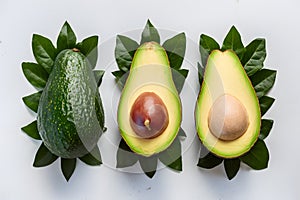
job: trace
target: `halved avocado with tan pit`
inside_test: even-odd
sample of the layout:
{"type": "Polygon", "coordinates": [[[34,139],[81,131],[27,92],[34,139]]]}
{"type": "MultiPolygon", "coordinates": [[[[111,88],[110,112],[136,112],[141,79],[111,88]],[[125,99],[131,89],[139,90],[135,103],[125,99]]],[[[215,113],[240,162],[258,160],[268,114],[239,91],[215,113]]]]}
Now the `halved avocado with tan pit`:
{"type": "Polygon", "coordinates": [[[168,148],[176,137],[180,128],[181,120],[181,104],[179,96],[173,81],[171,70],[167,54],[163,47],[155,42],[146,42],[137,49],[134,55],[129,74],[121,95],[118,108],[118,114],[117,118],[121,135],[127,144],[134,152],[144,156],[150,156],[158,153],[168,148]]]}
{"type": "Polygon", "coordinates": [[[209,56],[205,70],[204,79],[201,90],[199,94],[195,111],[196,127],[200,139],[208,150],[219,157],[228,158],[233,158],[238,157],[248,152],[255,143],[260,133],[261,118],[259,102],[254,89],[237,55],[232,50],[227,50],[223,52],[219,50],[214,50],[209,56]]]}

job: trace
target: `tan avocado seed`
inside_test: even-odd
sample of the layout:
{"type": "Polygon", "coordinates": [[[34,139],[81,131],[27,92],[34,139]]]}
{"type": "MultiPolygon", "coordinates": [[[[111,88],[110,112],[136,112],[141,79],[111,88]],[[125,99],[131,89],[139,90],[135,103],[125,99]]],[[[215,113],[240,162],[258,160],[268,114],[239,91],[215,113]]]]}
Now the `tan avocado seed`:
{"type": "Polygon", "coordinates": [[[130,113],[130,124],[135,133],[140,137],[145,138],[153,138],[159,136],[167,127],[169,122],[169,118],[167,110],[165,105],[159,96],[153,92],[145,92],[138,96],[138,97],[133,104],[130,113]]]}
{"type": "Polygon", "coordinates": [[[222,140],[229,141],[234,140],[240,137],[245,133],[248,128],[249,124],[249,119],[247,111],[241,102],[236,98],[228,94],[225,94],[217,98],[210,110],[208,120],[208,125],[211,132],[214,136],[222,140]]]}

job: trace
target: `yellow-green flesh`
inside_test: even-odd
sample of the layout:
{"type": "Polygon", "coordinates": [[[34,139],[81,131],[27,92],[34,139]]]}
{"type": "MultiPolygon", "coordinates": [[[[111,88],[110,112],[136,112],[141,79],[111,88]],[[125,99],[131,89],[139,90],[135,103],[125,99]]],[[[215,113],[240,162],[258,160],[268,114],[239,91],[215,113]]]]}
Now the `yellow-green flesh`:
{"type": "Polygon", "coordinates": [[[159,44],[152,42],[144,44],[138,48],[134,56],[129,75],[123,89],[119,103],[118,112],[118,122],[121,135],[130,148],[137,153],[146,156],[150,156],[166,149],[174,140],[179,130],[181,122],[181,103],[175,86],[173,80],[171,70],[166,52],[159,44]],[[138,136],[133,130],[130,125],[130,113],[132,105],[139,95],[145,92],[154,92],[161,98],[167,109],[169,116],[169,124],[162,134],[154,138],[148,139],[144,139],[138,136]]]}
{"type": "Polygon", "coordinates": [[[232,51],[228,50],[224,52],[215,49],[210,55],[208,59],[201,90],[199,94],[195,111],[196,127],[200,139],[206,148],[217,156],[227,158],[232,158],[240,156],[249,151],[256,141],[260,131],[260,119],[261,119],[259,103],[254,89],[236,54],[232,51]],[[246,110],[249,118],[249,126],[245,133],[240,137],[231,141],[220,140],[211,133],[208,124],[209,112],[216,99],[224,94],[228,94],[233,96],[239,100],[242,103],[246,110]]]}

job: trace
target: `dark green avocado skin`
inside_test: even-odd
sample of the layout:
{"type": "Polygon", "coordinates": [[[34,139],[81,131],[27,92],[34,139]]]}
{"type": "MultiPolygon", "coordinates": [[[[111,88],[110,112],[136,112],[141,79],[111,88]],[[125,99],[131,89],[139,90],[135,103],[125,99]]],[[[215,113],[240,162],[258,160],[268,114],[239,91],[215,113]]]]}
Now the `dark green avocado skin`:
{"type": "Polygon", "coordinates": [[[91,68],[87,60],[83,54],[79,52],[68,49],[60,52],[56,58],[54,65],[40,99],[38,110],[38,118],[37,116],[38,129],[45,146],[54,154],[63,158],[75,158],[83,156],[92,150],[96,146],[104,126],[104,114],[101,100],[96,81],[91,68]]]}

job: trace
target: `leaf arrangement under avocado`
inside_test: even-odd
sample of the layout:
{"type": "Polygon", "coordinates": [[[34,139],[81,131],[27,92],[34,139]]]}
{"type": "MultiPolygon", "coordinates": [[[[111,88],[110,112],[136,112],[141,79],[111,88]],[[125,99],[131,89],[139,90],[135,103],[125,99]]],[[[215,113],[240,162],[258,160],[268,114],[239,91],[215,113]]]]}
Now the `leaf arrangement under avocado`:
{"type": "MultiPolygon", "coordinates": [[[[274,102],[274,98],[266,95],[273,86],[276,78],[276,71],[264,68],[264,61],[266,57],[266,48],[265,39],[257,38],[251,42],[246,46],[243,45],[240,34],[234,26],[233,26],[225,38],[221,47],[212,37],[202,34],[200,38],[199,50],[201,55],[201,63],[198,63],[198,68],[199,82],[201,86],[195,113],[198,134],[202,143],[201,153],[198,165],[199,167],[208,169],[216,167],[223,162],[226,174],[229,180],[234,178],[238,172],[242,162],[254,169],[259,170],[267,168],[269,159],[269,153],[264,140],[269,134],[273,125],[273,120],[261,118],[270,108],[274,102]],[[226,113],[223,119],[223,126],[218,130],[220,134],[217,137],[214,133],[215,124],[212,121],[213,109],[219,97],[218,94],[223,94],[228,99],[223,102],[229,102],[227,95],[233,93],[237,100],[232,101],[240,102],[247,112],[245,120],[249,118],[248,124],[245,124],[246,130],[242,132],[236,139],[228,140],[220,139],[223,134],[228,133],[236,128],[231,122],[226,122],[226,113]],[[207,91],[211,91],[209,99],[205,98],[207,91]],[[201,106],[203,102],[206,103],[205,107],[201,106]],[[236,84],[238,88],[234,88],[233,84],[236,84]],[[231,85],[229,88],[227,84],[231,85]],[[242,92],[235,92],[238,90],[242,92]]],[[[236,106],[240,103],[234,103],[229,106],[224,103],[222,106],[225,113],[232,112],[225,109],[232,107],[239,111],[243,110],[236,106]]],[[[235,124],[239,124],[241,128],[246,120],[239,122],[243,117],[240,111],[239,113],[239,119],[234,120],[235,124]]]]}
{"type": "Polygon", "coordinates": [[[72,175],[76,167],[77,158],[89,165],[93,166],[102,164],[101,155],[97,143],[99,138],[105,129],[104,124],[104,112],[98,88],[100,85],[104,71],[100,70],[94,70],[97,60],[98,52],[98,36],[92,36],[85,39],[81,42],[77,42],[76,36],[69,24],[65,22],[60,31],[55,47],[49,39],[40,35],[34,34],[32,40],[32,50],[37,63],[23,62],[22,65],[23,72],[28,81],[39,91],[36,93],[23,97],[24,104],[37,115],[37,119],[21,129],[28,135],[35,140],[41,140],[41,145],[36,154],[33,165],[35,167],[43,167],[49,165],[55,161],[60,157],[62,172],[67,182],[72,175]]]}
{"type": "MultiPolygon", "coordinates": [[[[158,149],[152,148],[150,140],[154,141],[155,137],[148,139],[139,139],[138,136],[131,136],[127,133],[131,131],[129,124],[129,116],[123,118],[120,113],[126,113],[128,108],[123,99],[131,98],[134,92],[141,90],[139,94],[145,92],[141,88],[147,81],[151,82],[153,78],[158,75],[163,77],[165,73],[168,80],[166,84],[170,87],[174,96],[168,99],[175,99],[174,102],[170,100],[166,106],[169,113],[170,107],[178,105],[180,111],[180,101],[178,95],[182,89],[185,79],[188,74],[188,70],[181,68],[185,53],[186,43],[186,38],[183,32],[167,40],[160,47],[160,36],[157,29],[148,20],[142,33],[140,43],[137,42],[125,36],[118,35],[116,39],[115,56],[119,70],[112,72],[116,79],[118,85],[123,89],[119,105],[118,114],[118,121],[120,130],[122,137],[117,154],[117,168],[121,168],[133,166],[138,160],[142,169],[147,176],[152,178],[156,172],[158,160],[160,160],[163,164],[176,171],[182,171],[181,144],[179,136],[185,137],[184,131],[180,127],[181,118],[179,118],[170,131],[168,127],[166,128],[171,135],[166,148],[159,140],[151,143],[157,143],[158,149]],[[151,57],[151,61],[146,59],[151,57]],[[131,76],[136,80],[131,80],[131,76]]],[[[158,94],[158,96],[164,98],[162,93],[170,93],[170,91],[166,91],[158,86],[149,87],[145,91],[151,91],[158,94]]],[[[160,80],[156,80],[152,82],[160,85],[160,80]]]]}

